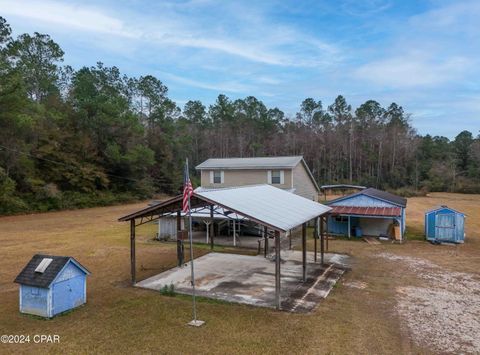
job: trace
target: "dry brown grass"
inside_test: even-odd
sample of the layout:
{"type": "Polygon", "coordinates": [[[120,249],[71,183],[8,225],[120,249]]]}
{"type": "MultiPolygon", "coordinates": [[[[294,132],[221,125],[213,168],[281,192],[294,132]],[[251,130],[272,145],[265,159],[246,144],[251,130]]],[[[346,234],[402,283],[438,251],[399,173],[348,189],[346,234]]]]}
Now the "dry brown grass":
{"type": "MultiPolygon", "coordinates": [[[[375,247],[362,242],[336,240],[330,244],[332,251],[350,253],[354,258],[353,269],[313,313],[306,315],[292,314],[242,305],[220,303],[204,300],[199,303],[199,316],[208,323],[202,328],[191,328],[185,325],[190,318],[190,299],[182,296],[167,297],[151,291],[129,287],[129,248],[128,225],[116,222],[116,218],[145,205],[141,204],[0,218],[0,334],[60,334],[62,343],[50,345],[0,345],[0,352],[107,353],[319,353],[341,354],[348,353],[371,354],[428,353],[427,345],[416,344],[396,311],[398,287],[421,283],[414,275],[405,272],[394,263],[377,257],[378,253],[386,252],[397,255],[407,255],[430,260],[444,268],[478,274],[480,244],[478,235],[480,204],[480,195],[433,194],[429,197],[409,198],[408,225],[412,233],[422,233],[424,209],[445,203],[467,213],[467,244],[455,248],[434,246],[421,241],[412,241],[402,245],[383,244],[375,247]],[[88,304],[69,314],[45,321],[18,313],[18,287],[12,282],[16,275],[33,254],[39,252],[72,255],[93,272],[88,282],[88,304]]],[[[150,225],[138,230],[138,277],[142,279],[175,265],[175,246],[148,242],[155,230],[150,225]]],[[[206,249],[198,249],[196,254],[205,253],[206,249]]]]}

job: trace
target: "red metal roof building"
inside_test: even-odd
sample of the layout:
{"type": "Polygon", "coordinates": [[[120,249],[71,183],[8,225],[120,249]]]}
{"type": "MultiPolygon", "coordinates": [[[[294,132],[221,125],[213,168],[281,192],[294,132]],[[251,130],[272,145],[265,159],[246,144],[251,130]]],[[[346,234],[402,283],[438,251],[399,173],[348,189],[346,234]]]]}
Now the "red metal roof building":
{"type": "Polygon", "coordinates": [[[327,203],[332,209],[328,222],[328,232],[331,234],[350,236],[387,236],[402,240],[405,230],[405,212],[407,201],[403,198],[384,191],[370,188],[359,191],[356,193],[333,200],[327,203]]]}

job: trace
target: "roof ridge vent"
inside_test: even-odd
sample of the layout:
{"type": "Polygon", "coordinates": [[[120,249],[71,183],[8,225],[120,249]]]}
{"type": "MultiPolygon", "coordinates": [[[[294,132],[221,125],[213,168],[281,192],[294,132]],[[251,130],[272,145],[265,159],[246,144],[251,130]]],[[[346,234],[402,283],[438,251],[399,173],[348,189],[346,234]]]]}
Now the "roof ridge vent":
{"type": "Polygon", "coordinates": [[[43,258],[41,262],[39,264],[35,270],[35,272],[40,273],[44,273],[47,268],[51,263],[54,260],[51,258],[43,258]]]}

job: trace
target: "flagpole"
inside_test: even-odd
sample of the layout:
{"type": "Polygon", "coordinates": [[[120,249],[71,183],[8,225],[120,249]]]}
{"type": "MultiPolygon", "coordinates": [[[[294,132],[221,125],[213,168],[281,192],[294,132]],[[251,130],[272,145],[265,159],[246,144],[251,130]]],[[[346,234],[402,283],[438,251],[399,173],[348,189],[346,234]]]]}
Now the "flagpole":
{"type": "MultiPolygon", "coordinates": [[[[201,321],[197,321],[196,308],[196,295],[195,286],[194,265],[193,246],[192,223],[191,209],[190,194],[188,194],[188,202],[189,224],[189,234],[190,252],[191,274],[192,296],[193,306],[192,304],[193,312],[193,321],[188,324],[196,326],[200,326],[205,322],[201,321]]],[[[186,160],[186,175],[189,182],[188,158],[186,160]]]]}

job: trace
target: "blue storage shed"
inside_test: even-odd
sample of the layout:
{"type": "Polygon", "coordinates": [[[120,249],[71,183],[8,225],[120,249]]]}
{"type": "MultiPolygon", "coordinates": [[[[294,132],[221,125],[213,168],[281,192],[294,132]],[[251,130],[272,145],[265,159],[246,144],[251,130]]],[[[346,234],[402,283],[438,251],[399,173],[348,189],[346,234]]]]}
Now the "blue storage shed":
{"type": "Polygon", "coordinates": [[[463,243],[465,238],[464,226],[465,214],[462,213],[446,206],[442,206],[440,207],[426,212],[425,217],[425,235],[427,240],[437,242],[444,242],[463,243]]]}
{"type": "Polygon", "coordinates": [[[19,302],[20,312],[36,315],[49,318],[79,306],[86,302],[86,276],[91,273],[72,257],[64,256],[57,256],[36,254],[29,262],[16,278],[15,282],[20,284],[19,295],[19,302]]]}

